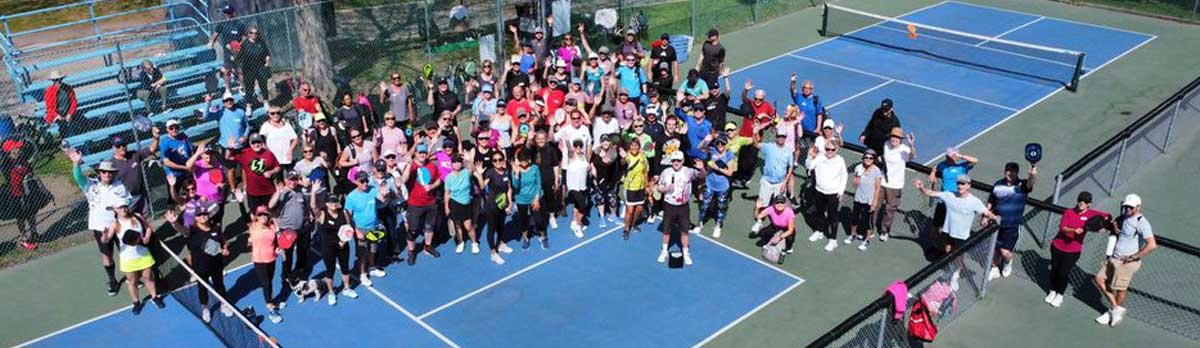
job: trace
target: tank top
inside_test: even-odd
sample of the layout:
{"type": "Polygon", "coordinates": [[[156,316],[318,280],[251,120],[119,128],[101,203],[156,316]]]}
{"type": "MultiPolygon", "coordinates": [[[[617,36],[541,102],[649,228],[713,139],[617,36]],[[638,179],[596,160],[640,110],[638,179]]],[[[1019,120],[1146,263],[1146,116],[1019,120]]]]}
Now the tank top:
{"type": "Polygon", "coordinates": [[[123,261],[129,261],[138,259],[149,255],[149,251],[144,245],[131,245],[124,243],[122,236],[127,231],[131,230],[137,232],[140,239],[145,230],[138,219],[132,217],[128,219],[117,219],[119,226],[117,234],[115,237],[118,242],[119,252],[119,259],[123,261]]]}
{"type": "Polygon", "coordinates": [[[503,122],[496,122],[491,123],[491,128],[500,134],[498,143],[500,148],[509,148],[511,145],[511,133],[512,125],[511,118],[506,116],[497,117],[497,121],[501,118],[507,119],[503,122]]]}
{"type": "Polygon", "coordinates": [[[331,217],[326,211],[325,216],[325,220],[318,225],[317,231],[323,245],[330,246],[336,246],[340,241],[338,235],[338,231],[343,224],[344,216],[340,214],[337,218],[331,217]]]}
{"type": "Polygon", "coordinates": [[[272,263],[276,260],[275,245],[276,236],[274,230],[268,227],[261,227],[257,228],[251,227],[250,238],[252,261],[256,263],[272,263]]]}

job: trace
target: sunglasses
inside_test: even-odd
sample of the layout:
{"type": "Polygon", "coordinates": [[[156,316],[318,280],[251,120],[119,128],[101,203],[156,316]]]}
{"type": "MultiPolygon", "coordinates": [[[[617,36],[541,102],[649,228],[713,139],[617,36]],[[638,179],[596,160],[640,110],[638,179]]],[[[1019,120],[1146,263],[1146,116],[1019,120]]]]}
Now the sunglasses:
{"type": "Polygon", "coordinates": [[[836,150],[836,148],[826,148],[825,151],[828,152],[835,152],[836,150]]]}
{"type": "Polygon", "coordinates": [[[353,139],[357,139],[362,137],[361,134],[353,134],[349,136],[353,139]]]}
{"type": "Polygon", "coordinates": [[[277,115],[281,114],[281,113],[277,111],[273,111],[268,113],[271,115],[277,115]]]}
{"type": "Polygon", "coordinates": [[[681,163],[684,161],[680,159],[676,159],[671,161],[673,162],[671,163],[681,163]]]}
{"type": "Polygon", "coordinates": [[[503,159],[499,158],[494,158],[493,157],[492,162],[496,162],[498,163],[503,161],[503,159]]]}
{"type": "Polygon", "coordinates": [[[863,160],[873,160],[876,158],[872,157],[864,157],[863,160]]]}
{"type": "Polygon", "coordinates": [[[570,119],[574,121],[579,120],[581,120],[581,117],[571,117],[570,119]]]}
{"type": "Polygon", "coordinates": [[[265,217],[270,218],[270,214],[266,213],[259,213],[261,214],[257,214],[254,216],[261,217],[265,217]]]}
{"type": "Polygon", "coordinates": [[[643,125],[634,125],[633,128],[639,128],[637,129],[643,128],[643,125]]]}
{"type": "Polygon", "coordinates": [[[393,117],[386,117],[384,118],[386,122],[386,120],[395,120],[395,118],[393,117]]]}
{"type": "Polygon", "coordinates": [[[391,79],[394,80],[400,80],[400,77],[398,76],[392,76],[391,79]]]}
{"type": "Polygon", "coordinates": [[[302,150],[302,153],[313,153],[313,150],[302,150]]]}
{"type": "Polygon", "coordinates": [[[958,182],[957,185],[962,186],[969,186],[970,184],[971,183],[963,182],[958,182]]]}

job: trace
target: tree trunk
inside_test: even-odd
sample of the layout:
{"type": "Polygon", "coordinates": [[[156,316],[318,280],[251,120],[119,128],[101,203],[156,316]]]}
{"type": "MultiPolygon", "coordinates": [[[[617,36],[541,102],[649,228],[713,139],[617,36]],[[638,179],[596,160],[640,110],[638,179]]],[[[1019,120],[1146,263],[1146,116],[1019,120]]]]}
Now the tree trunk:
{"type": "Polygon", "coordinates": [[[299,45],[298,50],[298,59],[299,77],[302,81],[309,82],[313,89],[313,94],[329,100],[334,97],[336,89],[334,82],[334,71],[331,58],[326,39],[326,30],[321,13],[321,8],[316,1],[308,0],[295,0],[297,4],[295,26],[299,45]]]}

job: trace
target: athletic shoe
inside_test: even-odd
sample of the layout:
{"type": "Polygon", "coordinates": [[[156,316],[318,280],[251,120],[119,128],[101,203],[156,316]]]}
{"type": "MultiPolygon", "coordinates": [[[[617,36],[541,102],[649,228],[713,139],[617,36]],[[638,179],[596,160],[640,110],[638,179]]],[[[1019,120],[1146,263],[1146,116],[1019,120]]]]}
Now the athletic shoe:
{"type": "Polygon", "coordinates": [[[464,252],[465,247],[465,243],[459,243],[456,245],[455,252],[458,254],[460,254],[464,252]]]}
{"type": "Polygon", "coordinates": [[[442,255],[437,250],[430,245],[425,245],[424,250],[424,252],[434,258],[438,258],[442,255]]]}
{"type": "Polygon", "coordinates": [[[491,261],[497,264],[497,265],[501,265],[505,264],[505,259],[501,258],[499,254],[492,254],[491,257],[491,261]]]}
{"type": "Polygon", "coordinates": [[[696,235],[701,234],[701,226],[697,225],[690,231],[690,234],[696,235]]]}
{"type": "Polygon", "coordinates": [[[642,231],[641,226],[639,225],[633,227],[633,231],[637,233],[641,233],[642,231]]]}
{"type": "Polygon", "coordinates": [[[714,237],[712,238],[720,238],[721,234],[721,225],[720,227],[719,225],[714,227],[712,236],[714,237]]]}
{"type": "Polygon", "coordinates": [[[1102,325],[1110,325],[1111,323],[1111,310],[1105,312],[1100,316],[1095,319],[1096,322],[1102,325]]]}
{"type": "Polygon", "coordinates": [[[541,241],[541,247],[545,250],[549,249],[549,245],[548,238],[542,238],[541,241]]]}
{"type": "MultiPolygon", "coordinates": [[[[331,292],[327,297],[327,301],[328,305],[333,306],[337,305],[337,296],[335,293],[331,292]]],[[[346,290],[342,291],[345,292],[345,291],[346,290]]]]}
{"type": "Polygon", "coordinates": [[[756,237],[758,232],[761,230],[763,222],[760,219],[753,224],[751,228],[751,232],[752,238],[756,237]]]}
{"type": "Polygon", "coordinates": [[[622,232],[622,236],[623,240],[629,240],[630,236],[630,231],[626,230],[622,232]]]}
{"type": "Polygon", "coordinates": [[[524,237],[521,241],[521,246],[522,250],[526,250],[530,247],[531,243],[529,239],[524,239],[524,237]]]}
{"type": "Polygon", "coordinates": [[[791,248],[787,248],[789,249],[784,250],[784,253],[789,254],[793,254],[794,252],[795,251],[791,248]]]}
{"type": "Polygon", "coordinates": [[[690,257],[690,253],[684,253],[683,257],[684,259],[684,264],[689,266],[693,264],[692,258],[690,257]]]}
{"type": "Polygon", "coordinates": [[[202,319],[205,323],[209,323],[211,320],[211,315],[210,310],[206,307],[202,308],[201,315],[202,319]]]}
{"type": "Polygon", "coordinates": [[[887,233],[882,233],[878,237],[881,242],[886,242],[889,238],[889,234],[887,233]]]}
{"type": "Polygon", "coordinates": [[[164,300],[160,297],[153,297],[152,301],[155,305],[157,308],[161,309],[165,308],[165,304],[164,300]]]}
{"type": "Polygon", "coordinates": [[[847,244],[848,245],[852,243],[854,241],[855,237],[853,236],[848,236],[847,238],[843,240],[843,244],[847,244]]]}
{"type": "Polygon", "coordinates": [[[1044,300],[1047,303],[1051,303],[1056,296],[1058,295],[1057,292],[1053,291],[1050,291],[1044,300]]]}
{"type": "Polygon", "coordinates": [[[661,263],[665,262],[667,258],[668,253],[665,249],[661,251],[657,259],[657,262],[661,263]]]}
{"type": "Polygon", "coordinates": [[[866,251],[868,248],[870,242],[868,241],[870,240],[863,240],[859,246],[858,247],[859,250],[862,251],[866,251]]]}
{"type": "Polygon", "coordinates": [[[275,309],[270,309],[267,315],[270,321],[277,324],[281,322],[282,318],[275,309]]]}
{"type": "Polygon", "coordinates": [[[1001,276],[999,268],[998,268],[994,266],[992,267],[991,267],[988,273],[987,280],[990,281],[998,278],[1001,276]]]}
{"type": "Polygon", "coordinates": [[[959,288],[960,271],[956,271],[952,273],[950,288],[951,286],[951,291],[957,291],[959,288]]]}
{"type": "Polygon", "coordinates": [[[479,247],[479,243],[472,243],[471,248],[471,253],[474,254],[479,254],[480,250],[479,247]]]}
{"type": "Polygon", "coordinates": [[[132,314],[136,316],[140,314],[144,306],[144,302],[138,301],[140,302],[134,302],[131,310],[132,314]]]}
{"type": "Polygon", "coordinates": [[[341,293],[347,297],[352,299],[356,299],[359,297],[358,293],[354,290],[349,288],[345,288],[341,293]]]}
{"type": "Polygon", "coordinates": [[[1056,308],[1061,306],[1064,298],[1065,297],[1061,294],[1056,294],[1054,298],[1050,303],[1051,306],[1056,307],[1056,308]]]}
{"type": "Polygon", "coordinates": [[[366,274],[362,274],[361,276],[360,274],[360,284],[361,284],[368,287],[373,287],[373,282],[368,278],[370,277],[366,274]]]}
{"type": "Polygon", "coordinates": [[[600,220],[599,221],[598,227],[601,229],[604,229],[608,227],[608,225],[605,219],[603,217],[596,220],[600,220]]]}
{"type": "Polygon", "coordinates": [[[118,283],[114,281],[112,281],[107,283],[107,294],[110,296],[116,296],[119,291],[118,283]]]}
{"type": "Polygon", "coordinates": [[[814,232],[809,236],[808,240],[811,242],[815,242],[825,238],[824,234],[821,232],[814,232]]]}
{"type": "Polygon", "coordinates": [[[1124,314],[1126,313],[1127,309],[1121,306],[1117,306],[1111,310],[1111,319],[1110,326],[1115,327],[1123,321],[1124,314]]]}
{"type": "Polygon", "coordinates": [[[582,227],[576,224],[572,224],[571,229],[574,233],[574,235],[578,238],[582,238],[585,236],[584,235],[582,227]]]}
{"type": "Polygon", "coordinates": [[[549,219],[549,225],[550,229],[557,229],[558,227],[558,225],[555,218],[551,217],[553,218],[549,219]]]}
{"type": "Polygon", "coordinates": [[[1012,262],[1010,261],[1002,268],[1001,272],[1001,276],[1006,278],[1011,276],[1011,275],[1013,271],[1012,262]]]}
{"type": "Polygon", "coordinates": [[[287,306],[287,302],[281,302],[277,304],[277,309],[280,310],[285,309],[287,306]]]}
{"type": "Polygon", "coordinates": [[[33,251],[37,248],[37,244],[29,241],[21,241],[20,245],[29,251],[33,251]]]}
{"type": "Polygon", "coordinates": [[[371,277],[380,278],[384,277],[386,276],[386,272],[380,268],[373,268],[369,273],[371,277]]]}
{"type": "Polygon", "coordinates": [[[220,309],[221,312],[224,317],[228,318],[233,316],[234,312],[233,308],[227,305],[223,304],[220,309]]]}
{"type": "Polygon", "coordinates": [[[513,252],[513,249],[507,245],[508,244],[502,242],[498,248],[497,248],[499,252],[509,254],[513,252]]]}
{"type": "MultiPolygon", "coordinates": [[[[613,223],[614,223],[618,220],[613,214],[609,214],[608,216],[607,214],[607,221],[613,223]]],[[[621,210],[622,212],[625,210],[621,210]]]]}
{"type": "Polygon", "coordinates": [[[836,241],[831,239],[832,240],[829,240],[824,248],[825,252],[832,252],[837,247],[837,243],[836,241]]]}
{"type": "Polygon", "coordinates": [[[415,265],[416,261],[417,251],[415,250],[409,250],[408,255],[407,262],[409,266],[411,266],[415,265]]]}

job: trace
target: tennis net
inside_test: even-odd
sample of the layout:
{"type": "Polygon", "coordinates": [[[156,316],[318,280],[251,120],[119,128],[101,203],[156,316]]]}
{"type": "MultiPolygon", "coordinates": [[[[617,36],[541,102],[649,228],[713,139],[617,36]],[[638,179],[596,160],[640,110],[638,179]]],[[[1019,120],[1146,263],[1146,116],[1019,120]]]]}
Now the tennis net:
{"type": "Polygon", "coordinates": [[[211,313],[211,319],[206,325],[215,336],[227,347],[240,348],[281,348],[274,338],[268,335],[263,331],[242,311],[237,309],[236,305],[217,293],[212,285],[200,278],[193,268],[189,267],[185,261],[166,244],[160,241],[160,245],[164,252],[171,257],[159,268],[174,271],[182,269],[187,274],[177,274],[185,279],[190,279],[185,285],[170,292],[171,296],[197,318],[201,318],[203,306],[200,302],[198,297],[199,291],[205,291],[209,295],[208,308],[211,313]],[[228,317],[222,313],[221,306],[229,306],[233,315],[228,317]]]}
{"type": "Polygon", "coordinates": [[[821,35],[829,37],[838,36],[875,46],[922,56],[926,58],[1029,80],[1062,85],[1072,91],[1076,90],[1080,79],[1085,72],[1083,52],[1008,40],[995,36],[988,36],[954,30],[871,13],[826,3],[823,12],[821,35]]]}

